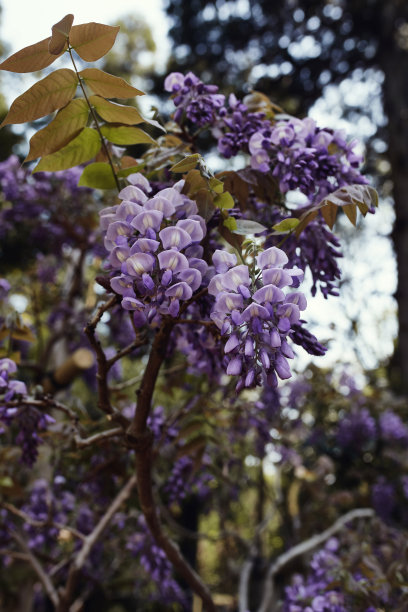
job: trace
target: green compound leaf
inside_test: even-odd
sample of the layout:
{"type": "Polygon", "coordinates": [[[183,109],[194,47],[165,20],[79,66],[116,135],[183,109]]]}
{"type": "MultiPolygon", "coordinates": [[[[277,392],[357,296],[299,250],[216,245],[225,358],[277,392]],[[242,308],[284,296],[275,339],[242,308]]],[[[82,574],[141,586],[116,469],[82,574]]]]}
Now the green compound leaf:
{"type": "Polygon", "coordinates": [[[171,167],[170,170],[175,173],[181,173],[188,172],[196,167],[197,163],[200,158],[200,154],[193,154],[187,156],[182,160],[171,167]]]}
{"type": "Polygon", "coordinates": [[[109,163],[101,162],[96,162],[90,164],[85,167],[78,182],[78,186],[83,186],[101,189],[116,189],[116,181],[109,163]]]}
{"type": "Polygon", "coordinates": [[[157,145],[156,141],[145,132],[139,128],[128,126],[115,126],[105,125],[101,127],[101,131],[104,137],[111,142],[118,145],[147,144],[153,144],[157,145]]]}
{"type": "Polygon", "coordinates": [[[239,219],[235,221],[237,226],[233,231],[235,234],[244,235],[252,234],[256,234],[264,232],[268,228],[259,223],[251,220],[239,219]]]}
{"type": "Polygon", "coordinates": [[[101,147],[101,142],[97,131],[91,128],[84,128],[76,138],[75,138],[67,145],[60,150],[41,159],[33,171],[33,172],[48,171],[57,171],[67,169],[88,161],[96,156],[101,147]]]}
{"type": "Polygon", "coordinates": [[[288,218],[283,220],[279,223],[273,226],[272,229],[277,233],[287,233],[292,231],[298,226],[299,222],[300,222],[298,218],[288,218]]]}
{"type": "Polygon", "coordinates": [[[227,191],[217,195],[214,200],[214,204],[217,208],[224,209],[229,209],[234,208],[235,204],[234,200],[230,193],[227,191]]]}
{"type": "Polygon", "coordinates": [[[39,157],[54,153],[70,142],[86,125],[89,114],[89,109],[86,101],[82,98],[78,98],[73,100],[66,106],[58,112],[55,118],[45,127],[32,136],[30,140],[30,150],[25,161],[30,161],[39,157]]]}
{"type": "Polygon", "coordinates": [[[63,107],[73,98],[78,84],[75,72],[69,69],[61,69],[55,71],[40,81],[36,83],[25,92],[14,100],[7,115],[0,126],[29,122],[47,115],[63,107]]]}

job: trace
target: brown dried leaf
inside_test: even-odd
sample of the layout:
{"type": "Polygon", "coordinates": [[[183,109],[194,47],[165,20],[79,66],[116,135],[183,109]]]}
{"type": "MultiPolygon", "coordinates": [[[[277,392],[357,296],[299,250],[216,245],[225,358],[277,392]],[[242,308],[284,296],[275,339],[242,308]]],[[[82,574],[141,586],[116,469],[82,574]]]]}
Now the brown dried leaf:
{"type": "Polygon", "coordinates": [[[71,45],[82,59],[89,62],[98,60],[102,57],[112,48],[119,30],[119,26],[110,26],[93,22],[72,27],[70,34],[69,39],[71,45]]]}
{"type": "Polygon", "coordinates": [[[47,155],[56,151],[63,147],[76,136],[87,123],[89,113],[89,109],[86,101],[82,98],[72,100],[69,104],[59,111],[55,118],[45,127],[34,134],[30,141],[30,150],[25,161],[29,161],[41,156],[47,155]]]}
{"type": "Polygon", "coordinates": [[[124,99],[140,95],[144,95],[144,93],[127,83],[124,79],[117,77],[95,68],[89,68],[82,70],[79,74],[80,76],[95,94],[108,98],[115,98],[124,99]]]}
{"type": "Polygon", "coordinates": [[[120,123],[128,125],[135,125],[144,122],[145,120],[140,114],[137,109],[133,107],[112,102],[100,96],[94,95],[89,97],[89,100],[94,107],[101,118],[108,122],[115,123],[120,123]]]}
{"type": "Polygon", "coordinates": [[[0,69],[17,73],[26,73],[40,70],[52,64],[61,54],[56,55],[50,54],[48,47],[51,37],[48,38],[26,47],[17,52],[5,60],[0,65],[0,69]]]}
{"type": "Polygon", "coordinates": [[[53,55],[59,55],[63,51],[64,51],[67,45],[67,41],[71,28],[74,18],[73,14],[68,14],[57,23],[52,26],[52,35],[48,46],[49,52],[53,55]]]}
{"type": "Polygon", "coordinates": [[[10,124],[15,124],[28,122],[47,115],[64,106],[71,100],[75,93],[77,86],[77,78],[74,72],[68,69],[61,69],[55,71],[40,81],[36,83],[24,93],[14,100],[8,113],[0,127],[10,124]]]}

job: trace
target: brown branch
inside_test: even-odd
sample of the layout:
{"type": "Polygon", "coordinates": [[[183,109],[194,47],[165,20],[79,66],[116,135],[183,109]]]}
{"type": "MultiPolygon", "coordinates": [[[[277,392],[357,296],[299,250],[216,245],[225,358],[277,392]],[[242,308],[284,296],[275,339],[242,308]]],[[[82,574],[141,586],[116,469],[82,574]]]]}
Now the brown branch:
{"type": "Polygon", "coordinates": [[[78,448],[84,448],[95,444],[115,436],[119,436],[123,434],[123,428],[119,427],[108,430],[103,431],[97,434],[95,434],[87,438],[82,438],[76,435],[74,439],[78,448]]]}
{"type": "Polygon", "coordinates": [[[132,490],[136,483],[136,476],[133,475],[115,498],[91,533],[85,537],[84,542],[73,562],[70,568],[64,593],[61,598],[60,606],[58,608],[58,612],[66,612],[70,609],[70,605],[75,595],[75,591],[80,572],[87,560],[93,547],[99,539],[113,517],[123,503],[127,500],[130,495],[132,490]]]}
{"type": "Polygon", "coordinates": [[[131,343],[127,346],[120,350],[111,358],[106,361],[108,370],[119,360],[133,351],[133,350],[142,346],[146,343],[146,338],[144,337],[142,338],[136,339],[131,343]]]}
{"type": "Polygon", "coordinates": [[[305,554],[317,547],[321,545],[336,533],[342,529],[350,522],[356,519],[363,518],[372,518],[375,514],[373,509],[369,508],[362,508],[360,509],[355,509],[347,513],[335,521],[333,525],[321,533],[317,534],[293,547],[279,556],[270,566],[265,581],[263,597],[260,607],[257,612],[267,612],[272,609],[274,590],[274,578],[282,569],[285,566],[296,558],[305,554]]]}
{"type": "Polygon", "coordinates": [[[45,520],[41,521],[34,519],[27,514],[8,502],[0,502],[0,507],[2,507],[20,518],[26,523],[32,526],[40,529],[46,526],[51,525],[55,527],[60,530],[64,529],[79,539],[85,540],[86,536],[82,533],[76,529],[70,526],[65,525],[61,523],[50,520],[45,520]]]}
{"type": "Polygon", "coordinates": [[[59,596],[55,588],[47,574],[45,572],[40,562],[33,554],[29,548],[23,537],[20,536],[17,532],[13,532],[12,536],[16,541],[22,549],[27,557],[27,559],[43,586],[45,591],[53,604],[56,608],[60,602],[59,596]]]}
{"type": "Polygon", "coordinates": [[[109,370],[107,358],[100,342],[96,335],[96,328],[104,313],[112,307],[117,301],[118,297],[115,295],[99,307],[94,316],[88,323],[85,328],[84,331],[87,336],[90,343],[94,350],[96,356],[98,369],[97,374],[98,398],[98,405],[101,410],[107,414],[113,414],[114,411],[111,405],[110,400],[109,388],[107,381],[107,375],[109,370]]]}
{"type": "Polygon", "coordinates": [[[161,365],[164,361],[169,338],[175,321],[165,319],[162,326],[155,336],[141,384],[137,393],[137,405],[133,420],[127,431],[128,445],[135,449],[137,483],[140,505],[147,524],[156,542],[162,549],[179,574],[196,594],[202,599],[204,607],[208,612],[215,612],[215,607],[210,592],[199,576],[183,557],[178,547],[163,532],[153,496],[152,474],[151,474],[153,459],[152,449],[153,443],[153,438],[147,427],[147,420],[150,412],[153,393],[161,365]]]}

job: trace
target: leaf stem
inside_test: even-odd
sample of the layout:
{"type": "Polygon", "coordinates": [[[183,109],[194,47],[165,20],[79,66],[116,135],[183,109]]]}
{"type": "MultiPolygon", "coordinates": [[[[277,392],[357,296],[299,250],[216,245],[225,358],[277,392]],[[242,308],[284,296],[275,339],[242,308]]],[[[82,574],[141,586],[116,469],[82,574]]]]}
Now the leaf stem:
{"type": "Polygon", "coordinates": [[[96,129],[100,138],[104,151],[108,159],[114,178],[118,192],[121,190],[118,177],[115,170],[111,156],[104,137],[101,131],[97,117],[94,109],[90,102],[81,78],[77,69],[72,53],[72,47],[68,44],[68,50],[79,84],[81,88],[95,124],[96,129]]]}

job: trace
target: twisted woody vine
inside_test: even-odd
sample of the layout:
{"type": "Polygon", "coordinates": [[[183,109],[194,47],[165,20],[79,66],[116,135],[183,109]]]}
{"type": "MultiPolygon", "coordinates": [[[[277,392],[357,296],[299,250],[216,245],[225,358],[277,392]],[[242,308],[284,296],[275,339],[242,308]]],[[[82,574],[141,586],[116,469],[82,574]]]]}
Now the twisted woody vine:
{"type": "MultiPolygon", "coordinates": [[[[397,496],[408,490],[407,480],[386,484],[370,464],[365,494],[339,478],[330,490],[328,478],[344,455],[356,457],[361,448],[370,453],[376,444],[405,456],[408,434],[400,418],[398,401],[379,417],[375,405],[347,378],[342,407],[350,416],[328,422],[318,442],[309,418],[301,421],[315,401],[335,405],[341,395],[335,379],[311,366],[313,381],[296,371],[296,354],[323,356],[328,348],[308,328],[306,295],[338,296],[341,244],[332,231],[338,214],[355,225],[378,205],[377,194],[362,174],[358,143],[347,141],[342,131],[319,127],[313,119],[289,116],[258,91],[240,100],[231,92],[227,97],[192,73],[170,73],[163,82],[173,109],[169,119],[157,111],[153,120],[142,116],[133,99],[144,94],[121,78],[91,66],[113,47],[119,28],[95,23],[73,25],[72,14],[53,26],[51,36],[4,59],[0,69],[17,73],[42,71],[64,57],[72,66],[50,71],[14,101],[0,127],[52,118],[32,136],[24,165],[15,155],[0,164],[2,192],[1,259],[7,278],[0,279],[1,317],[0,378],[1,464],[0,548],[3,560],[2,605],[6,610],[20,609],[23,585],[32,610],[143,610],[376,610],[404,595],[398,583],[381,587],[360,568],[358,575],[342,547],[342,538],[375,537],[368,554],[382,567],[374,552],[392,529],[375,504],[375,491],[384,500],[384,487],[394,486],[391,512],[398,512],[397,496]],[[281,494],[261,466],[271,452],[278,456],[275,471],[282,470],[281,494]],[[312,555],[311,574],[291,576],[286,567],[303,556],[312,555]],[[318,514],[327,509],[313,486],[321,483],[329,498],[343,495],[342,502],[332,504],[325,523],[318,514]],[[213,169],[201,152],[210,148],[217,151],[219,169],[213,169]],[[263,584],[257,595],[251,592],[251,579],[260,571],[263,584]],[[23,313],[15,311],[15,293],[28,303],[23,313]],[[323,454],[323,439],[338,455],[323,454]]],[[[391,552],[398,559],[399,544],[391,552]]]]}

